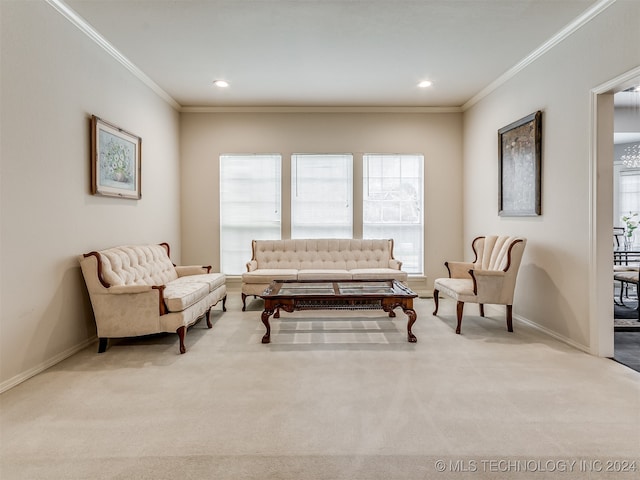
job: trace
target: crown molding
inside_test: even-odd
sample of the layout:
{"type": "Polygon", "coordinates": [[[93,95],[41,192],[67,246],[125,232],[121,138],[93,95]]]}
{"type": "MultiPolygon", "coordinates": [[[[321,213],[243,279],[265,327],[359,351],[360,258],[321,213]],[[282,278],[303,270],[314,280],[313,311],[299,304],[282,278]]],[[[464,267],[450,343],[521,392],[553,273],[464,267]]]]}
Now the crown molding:
{"type": "Polygon", "coordinates": [[[180,108],[181,113],[417,113],[462,113],[461,107],[419,107],[397,106],[328,106],[191,106],[180,108]]]}
{"type": "Polygon", "coordinates": [[[617,0],[599,0],[555,35],[502,75],[488,85],[460,107],[403,107],[397,106],[381,107],[311,106],[196,106],[182,106],[141,70],[121,53],[105,38],[62,0],[44,0],[91,39],[177,111],[187,113],[348,113],[457,113],[464,112],[494,91],[547,52],[597,16],[613,4],[617,0]]]}
{"type": "Polygon", "coordinates": [[[592,95],[596,95],[606,93],[617,93],[637,84],[640,78],[640,64],[634,68],[592,89],[592,95]]]}
{"type": "Polygon", "coordinates": [[[514,66],[487,86],[463,105],[461,110],[465,111],[487,96],[527,67],[554,47],[563,41],[583,26],[592,20],[614,3],[617,0],[600,0],[579,16],[514,66]]]}
{"type": "Polygon", "coordinates": [[[180,110],[181,106],[165,91],[120,52],[106,39],[62,0],[44,0],[51,6],[117,61],[176,110],[180,110]]]}

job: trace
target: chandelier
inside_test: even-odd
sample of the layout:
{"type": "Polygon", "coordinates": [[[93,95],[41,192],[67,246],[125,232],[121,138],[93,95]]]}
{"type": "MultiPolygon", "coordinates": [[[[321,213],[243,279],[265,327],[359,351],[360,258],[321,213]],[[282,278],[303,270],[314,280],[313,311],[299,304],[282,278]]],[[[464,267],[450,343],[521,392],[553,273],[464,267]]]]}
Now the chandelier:
{"type": "Polygon", "coordinates": [[[623,153],[620,158],[624,166],[628,168],[640,168],[640,144],[635,144],[633,145],[629,145],[624,149],[623,153]]]}

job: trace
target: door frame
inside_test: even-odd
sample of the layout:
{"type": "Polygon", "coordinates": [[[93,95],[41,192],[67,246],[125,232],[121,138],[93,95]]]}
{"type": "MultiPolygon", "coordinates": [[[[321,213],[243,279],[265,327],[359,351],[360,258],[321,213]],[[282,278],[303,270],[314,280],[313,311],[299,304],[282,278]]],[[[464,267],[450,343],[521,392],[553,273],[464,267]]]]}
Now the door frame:
{"type": "Polygon", "coordinates": [[[613,265],[612,237],[613,221],[613,145],[614,115],[613,94],[640,83],[640,66],[639,66],[592,89],[590,99],[590,126],[589,171],[590,189],[589,208],[590,212],[589,265],[589,287],[590,353],[602,357],[614,357],[613,299],[613,283],[612,279],[613,265]]]}

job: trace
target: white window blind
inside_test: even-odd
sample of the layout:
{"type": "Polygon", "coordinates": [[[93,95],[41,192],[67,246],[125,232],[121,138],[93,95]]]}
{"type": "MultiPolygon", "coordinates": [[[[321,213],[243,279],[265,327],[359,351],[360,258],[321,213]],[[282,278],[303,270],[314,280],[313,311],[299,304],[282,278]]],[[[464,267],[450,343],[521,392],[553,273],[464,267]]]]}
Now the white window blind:
{"type": "Polygon", "coordinates": [[[366,154],[363,158],[363,238],[394,238],[394,257],[403,262],[403,269],[411,274],[421,275],[423,271],[423,188],[424,184],[423,171],[423,155],[366,154]]]}
{"type": "Polygon", "coordinates": [[[620,217],[631,212],[640,212],[640,169],[636,170],[625,170],[620,173],[619,182],[619,201],[620,217]]]}
{"type": "Polygon", "coordinates": [[[353,174],[353,157],[349,154],[298,154],[292,156],[291,223],[291,238],[351,238],[353,230],[352,182],[353,174]]]}
{"type": "Polygon", "coordinates": [[[238,275],[246,271],[245,265],[251,258],[251,241],[255,239],[281,239],[281,155],[220,155],[220,250],[221,272],[231,275],[238,275]]]}

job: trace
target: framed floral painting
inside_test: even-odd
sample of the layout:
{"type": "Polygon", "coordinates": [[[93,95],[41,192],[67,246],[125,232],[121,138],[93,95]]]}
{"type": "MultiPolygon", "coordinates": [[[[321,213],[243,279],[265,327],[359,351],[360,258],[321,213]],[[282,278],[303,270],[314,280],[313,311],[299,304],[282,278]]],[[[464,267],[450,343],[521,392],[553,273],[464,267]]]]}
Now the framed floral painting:
{"type": "Polygon", "coordinates": [[[126,131],[95,116],[91,117],[91,194],[132,199],[141,199],[141,138],[126,131]]]}
{"type": "Polygon", "coordinates": [[[498,212],[500,216],[536,216],[541,215],[541,190],[542,112],[537,111],[499,130],[498,135],[499,161],[498,212]]]}

